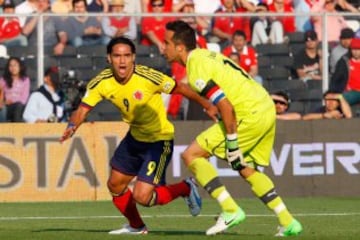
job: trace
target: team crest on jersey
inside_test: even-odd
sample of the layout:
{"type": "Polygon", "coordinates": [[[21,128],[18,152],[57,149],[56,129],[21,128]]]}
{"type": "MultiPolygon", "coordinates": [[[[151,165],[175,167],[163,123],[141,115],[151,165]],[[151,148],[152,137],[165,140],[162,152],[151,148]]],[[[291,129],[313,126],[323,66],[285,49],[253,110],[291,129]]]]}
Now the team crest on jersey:
{"type": "Polygon", "coordinates": [[[135,91],[133,95],[134,99],[141,100],[142,100],[143,96],[143,93],[139,90],[136,91],[136,93],[135,91]]]}
{"type": "Polygon", "coordinates": [[[206,83],[205,81],[201,79],[197,79],[195,82],[195,85],[198,90],[201,91],[205,88],[206,84],[206,83]]]}
{"type": "Polygon", "coordinates": [[[163,87],[164,90],[167,91],[171,88],[172,84],[170,82],[166,82],[163,87]]]}

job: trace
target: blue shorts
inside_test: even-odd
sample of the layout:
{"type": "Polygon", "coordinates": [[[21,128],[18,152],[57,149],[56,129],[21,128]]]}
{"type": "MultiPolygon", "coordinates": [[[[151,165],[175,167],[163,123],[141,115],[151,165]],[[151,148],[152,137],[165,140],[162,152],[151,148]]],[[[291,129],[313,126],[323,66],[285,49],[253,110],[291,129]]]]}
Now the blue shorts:
{"type": "Polygon", "coordinates": [[[138,141],[129,133],[128,133],[118,146],[111,160],[110,164],[113,169],[127,175],[137,176],[138,180],[155,185],[162,185],[166,184],[166,169],[172,157],[173,149],[173,140],[169,141],[159,141],[151,143],[138,141]]]}

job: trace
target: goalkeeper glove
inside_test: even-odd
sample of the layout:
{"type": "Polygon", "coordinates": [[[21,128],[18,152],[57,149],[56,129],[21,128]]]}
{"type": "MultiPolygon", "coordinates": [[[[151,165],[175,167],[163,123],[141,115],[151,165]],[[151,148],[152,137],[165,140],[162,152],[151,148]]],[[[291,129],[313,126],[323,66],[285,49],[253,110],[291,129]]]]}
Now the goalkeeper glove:
{"type": "Polygon", "coordinates": [[[245,167],[243,156],[241,150],[239,149],[238,142],[237,134],[227,134],[226,143],[226,154],[227,160],[230,166],[231,166],[233,170],[240,170],[244,167],[245,167]]]}

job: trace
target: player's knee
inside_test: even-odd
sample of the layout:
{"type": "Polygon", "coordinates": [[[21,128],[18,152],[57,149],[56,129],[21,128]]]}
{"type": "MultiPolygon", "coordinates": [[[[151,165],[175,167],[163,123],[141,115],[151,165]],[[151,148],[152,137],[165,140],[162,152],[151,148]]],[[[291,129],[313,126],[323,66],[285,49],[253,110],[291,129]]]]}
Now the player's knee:
{"type": "Polygon", "coordinates": [[[109,191],[112,193],[122,194],[127,188],[127,186],[122,186],[124,185],[120,184],[117,182],[111,179],[110,178],[107,182],[107,186],[109,191]]]}
{"type": "Polygon", "coordinates": [[[150,207],[149,203],[150,203],[152,198],[152,194],[147,194],[142,192],[136,191],[133,192],[133,197],[136,202],[141,205],[146,207],[150,207]]]}

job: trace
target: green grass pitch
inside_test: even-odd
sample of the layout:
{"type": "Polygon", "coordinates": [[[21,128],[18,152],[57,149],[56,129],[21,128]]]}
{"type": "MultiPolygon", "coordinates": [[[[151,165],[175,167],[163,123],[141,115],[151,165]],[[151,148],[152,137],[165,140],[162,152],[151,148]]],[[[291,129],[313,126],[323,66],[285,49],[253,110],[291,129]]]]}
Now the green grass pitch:
{"type": "MultiPolygon", "coordinates": [[[[223,234],[215,236],[205,236],[204,231],[215,222],[214,218],[219,212],[219,208],[216,202],[206,198],[203,203],[203,211],[199,217],[191,217],[183,200],[179,199],[167,205],[150,208],[139,207],[150,232],[146,235],[140,236],[108,235],[108,231],[118,228],[126,221],[117,211],[110,201],[96,202],[72,202],[50,203],[0,203],[0,240],[46,240],[50,239],[63,240],[127,239],[170,240],[174,239],[189,240],[197,239],[238,240],[249,239],[253,240],[264,239],[279,239],[272,236],[276,233],[277,220],[273,214],[262,205],[258,199],[237,199],[238,203],[243,207],[247,214],[246,221],[223,234]]],[[[300,235],[289,239],[332,239],[337,240],[360,239],[360,198],[327,198],[286,198],[285,201],[288,207],[298,220],[302,222],[305,231],[300,235]]]]}

